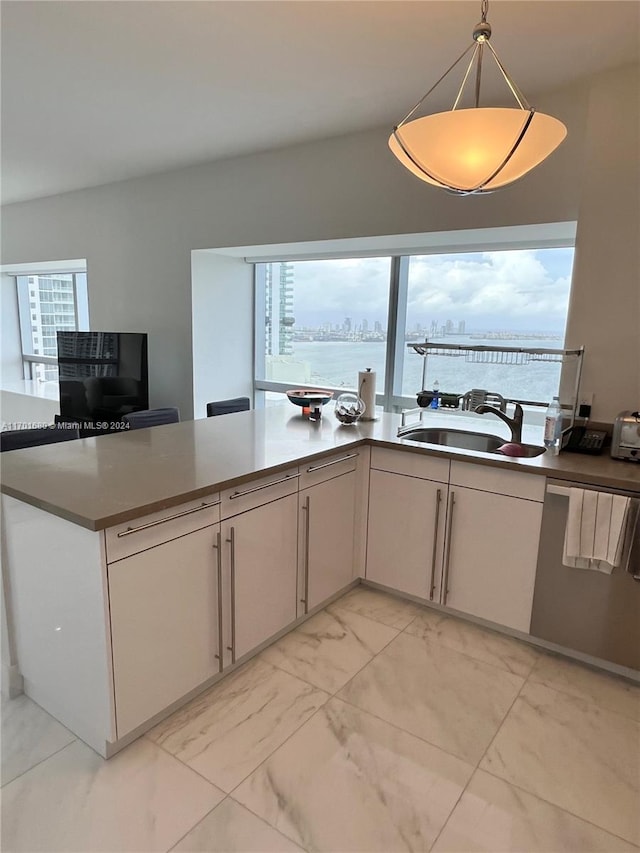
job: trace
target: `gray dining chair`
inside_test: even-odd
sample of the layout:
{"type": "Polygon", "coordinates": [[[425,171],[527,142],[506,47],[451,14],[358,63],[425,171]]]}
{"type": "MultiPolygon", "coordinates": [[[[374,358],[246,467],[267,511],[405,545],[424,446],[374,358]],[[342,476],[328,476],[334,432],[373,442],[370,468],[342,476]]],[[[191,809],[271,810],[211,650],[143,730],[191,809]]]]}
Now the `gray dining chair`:
{"type": "Polygon", "coordinates": [[[207,418],[208,417],[250,410],[250,399],[246,397],[231,398],[233,399],[222,400],[206,403],[207,418]]]}
{"type": "Polygon", "coordinates": [[[79,429],[75,427],[65,427],[61,425],[47,427],[15,430],[8,430],[0,432],[0,452],[4,452],[28,448],[70,440],[79,439],[79,429]]]}
{"type": "Polygon", "coordinates": [[[129,425],[129,430],[142,429],[155,426],[180,422],[180,416],[178,407],[166,407],[132,412],[122,416],[121,420],[129,425]]]}

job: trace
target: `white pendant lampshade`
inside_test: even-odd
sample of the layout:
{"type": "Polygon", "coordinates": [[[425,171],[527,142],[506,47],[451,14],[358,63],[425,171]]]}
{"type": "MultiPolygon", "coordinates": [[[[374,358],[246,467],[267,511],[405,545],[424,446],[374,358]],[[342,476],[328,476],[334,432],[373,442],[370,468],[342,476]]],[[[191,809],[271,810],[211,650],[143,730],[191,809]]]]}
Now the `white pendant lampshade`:
{"type": "Polygon", "coordinates": [[[489,42],[491,27],[486,21],[488,2],[482,1],[482,22],[474,30],[475,48],[452,109],[409,121],[428,96],[474,45],[470,46],[427,93],[393,131],[389,139],[389,146],[401,163],[421,180],[458,194],[472,194],[487,193],[516,181],[544,160],[566,138],[566,128],[559,120],[532,109],[507,73],[489,42]],[[489,49],[519,106],[512,108],[479,106],[482,53],[485,46],[489,49]],[[475,108],[457,109],[474,63],[476,63],[475,108]]]}

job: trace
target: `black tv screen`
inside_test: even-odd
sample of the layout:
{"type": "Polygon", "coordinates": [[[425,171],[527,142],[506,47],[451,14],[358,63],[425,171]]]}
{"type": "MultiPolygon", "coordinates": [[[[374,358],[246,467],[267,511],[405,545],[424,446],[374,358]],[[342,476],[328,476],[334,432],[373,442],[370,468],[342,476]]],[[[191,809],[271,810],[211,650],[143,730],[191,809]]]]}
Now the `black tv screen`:
{"type": "Polygon", "coordinates": [[[92,421],[114,421],[128,413],[149,408],[148,387],[147,333],[58,331],[57,336],[60,399],[60,413],[62,418],[92,421]]]}

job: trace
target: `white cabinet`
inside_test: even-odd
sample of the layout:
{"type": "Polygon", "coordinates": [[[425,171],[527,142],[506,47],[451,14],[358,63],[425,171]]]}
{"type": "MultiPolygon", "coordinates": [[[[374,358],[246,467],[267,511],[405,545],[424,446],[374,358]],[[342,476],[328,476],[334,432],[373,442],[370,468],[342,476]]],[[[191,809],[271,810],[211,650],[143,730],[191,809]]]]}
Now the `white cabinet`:
{"type": "Polygon", "coordinates": [[[220,564],[219,559],[219,524],[215,524],[116,561],[108,566],[108,574],[117,734],[120,738],[213,676],[221,669],[219,619],[220,564]]]}
{"type": "MultiPolygon", "coordinates": [[[[300,468],[298,576],[298,617],[306,614],[347,586],[356,575],[356,517],[359,523],[366,521],[366,517],[360,518],[356,506],[356,495],[362,483],[363,463],[368,467],[369,458],[363,447],[334,454],[300,468]]],[[[362,533],[366,533],[366,526],[362,524],[362,533]]]]}
{"type": "Polygon", "coordinates": [[[296,616],[298,498],[297,492],[222,521],[223,554],[223,575],[229,603],[229,619],[225,621],[225,643],[230,656],[225,657],[225,662],[234,662],[294,621],[296,616]]]}
{"type": "Polygon", "coordinates": [[[439,600],[447,485],[449,462],[439,459],[431,459],[412,454],[374,448],[371,459],[366,579],[427,600],[439,600]],[[414,471],[418,477],[397,472],[414,471]],[[424,479],[425,474],[433,474],[434,480],[424,479]]]}
{"type": "Polygon", "coordinates": [[[453,461],[451,465],[450,484],[447,509],[447,537],[444,560],[444,577],[441,602],[447,606],[523,632],[529,632],[545,486],[544,477],[515,470],[497,469],[477,464],[453,461]]]}
{"type": "Polygon", "coordinates": [[[450,479],[441,466],[442,461],[391,450],[373,449],[371,462],[366,579],[383,585],[527,633],[530,622],[544,491],[544,477],[471,463],[451,462],[450,479]],[[425,479],[431,473],[433,480],[425,479]]]}
{"type": "Polygon", "coordinates": [[[459,487],[451,486],[448,501],[448,537],[446,546],[442,603],[447,606],[523,632],[529,632],[532,607],[542,509],[542,504],[530,500],[459,487]]]}
{"type": "Polygon", "coordinates": [[[221,502],[216,495],[106,531],[107,554],[111,560],[107,567],[113,655],[113,670],[117,738],[122,737],[208,681],[296,619],[298,498],[296,469],[225,492],[221,502]],[[226,516],[235,510],[239,513],[219,522],[220,504],[226,516]]]}
{"type": "Polygon", "coordinates": [[[354,528],[356,473],[351,471],[304,490],[299,495],[300,522],[300,591],[297,614],[303,615],[348,585],[353,580],[354,564],[354,528]]]}

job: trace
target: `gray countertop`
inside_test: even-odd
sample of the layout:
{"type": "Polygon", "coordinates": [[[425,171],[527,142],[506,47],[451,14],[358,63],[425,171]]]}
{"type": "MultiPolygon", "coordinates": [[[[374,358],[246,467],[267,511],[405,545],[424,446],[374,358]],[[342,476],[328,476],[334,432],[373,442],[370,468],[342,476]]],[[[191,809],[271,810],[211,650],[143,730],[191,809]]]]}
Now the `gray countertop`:
{"type": "MultiPolygon", "coordinates": [[[[400,415],[379,413],[379,420],[341,427],[328,406],[320,423],[308,422],[289,404],[259,410],[32,448],[1,455],[1,491],[91,530],[98,530],[238,484],[265,473],[274,472],[340,449],[366,443],[403,448],[408,452],[427,454],[496,467],[517,469],[560,479],[640,493],[640,464],[613,460],[606,453],[599,457],[562,453],[555,457],[546,453],[534,459],[517,459],[411,442],[397,438],[400,415]]],[[[456,419],[455,426],[505,436],[505,425],[492,418],[475,416],[471,425],[456,419]]],[[[444,414],[430,417],[430,425],[454,425],[444,414]]],[[[540,435],[530,432],[523,439],[540,443],[540,435]]]]}

